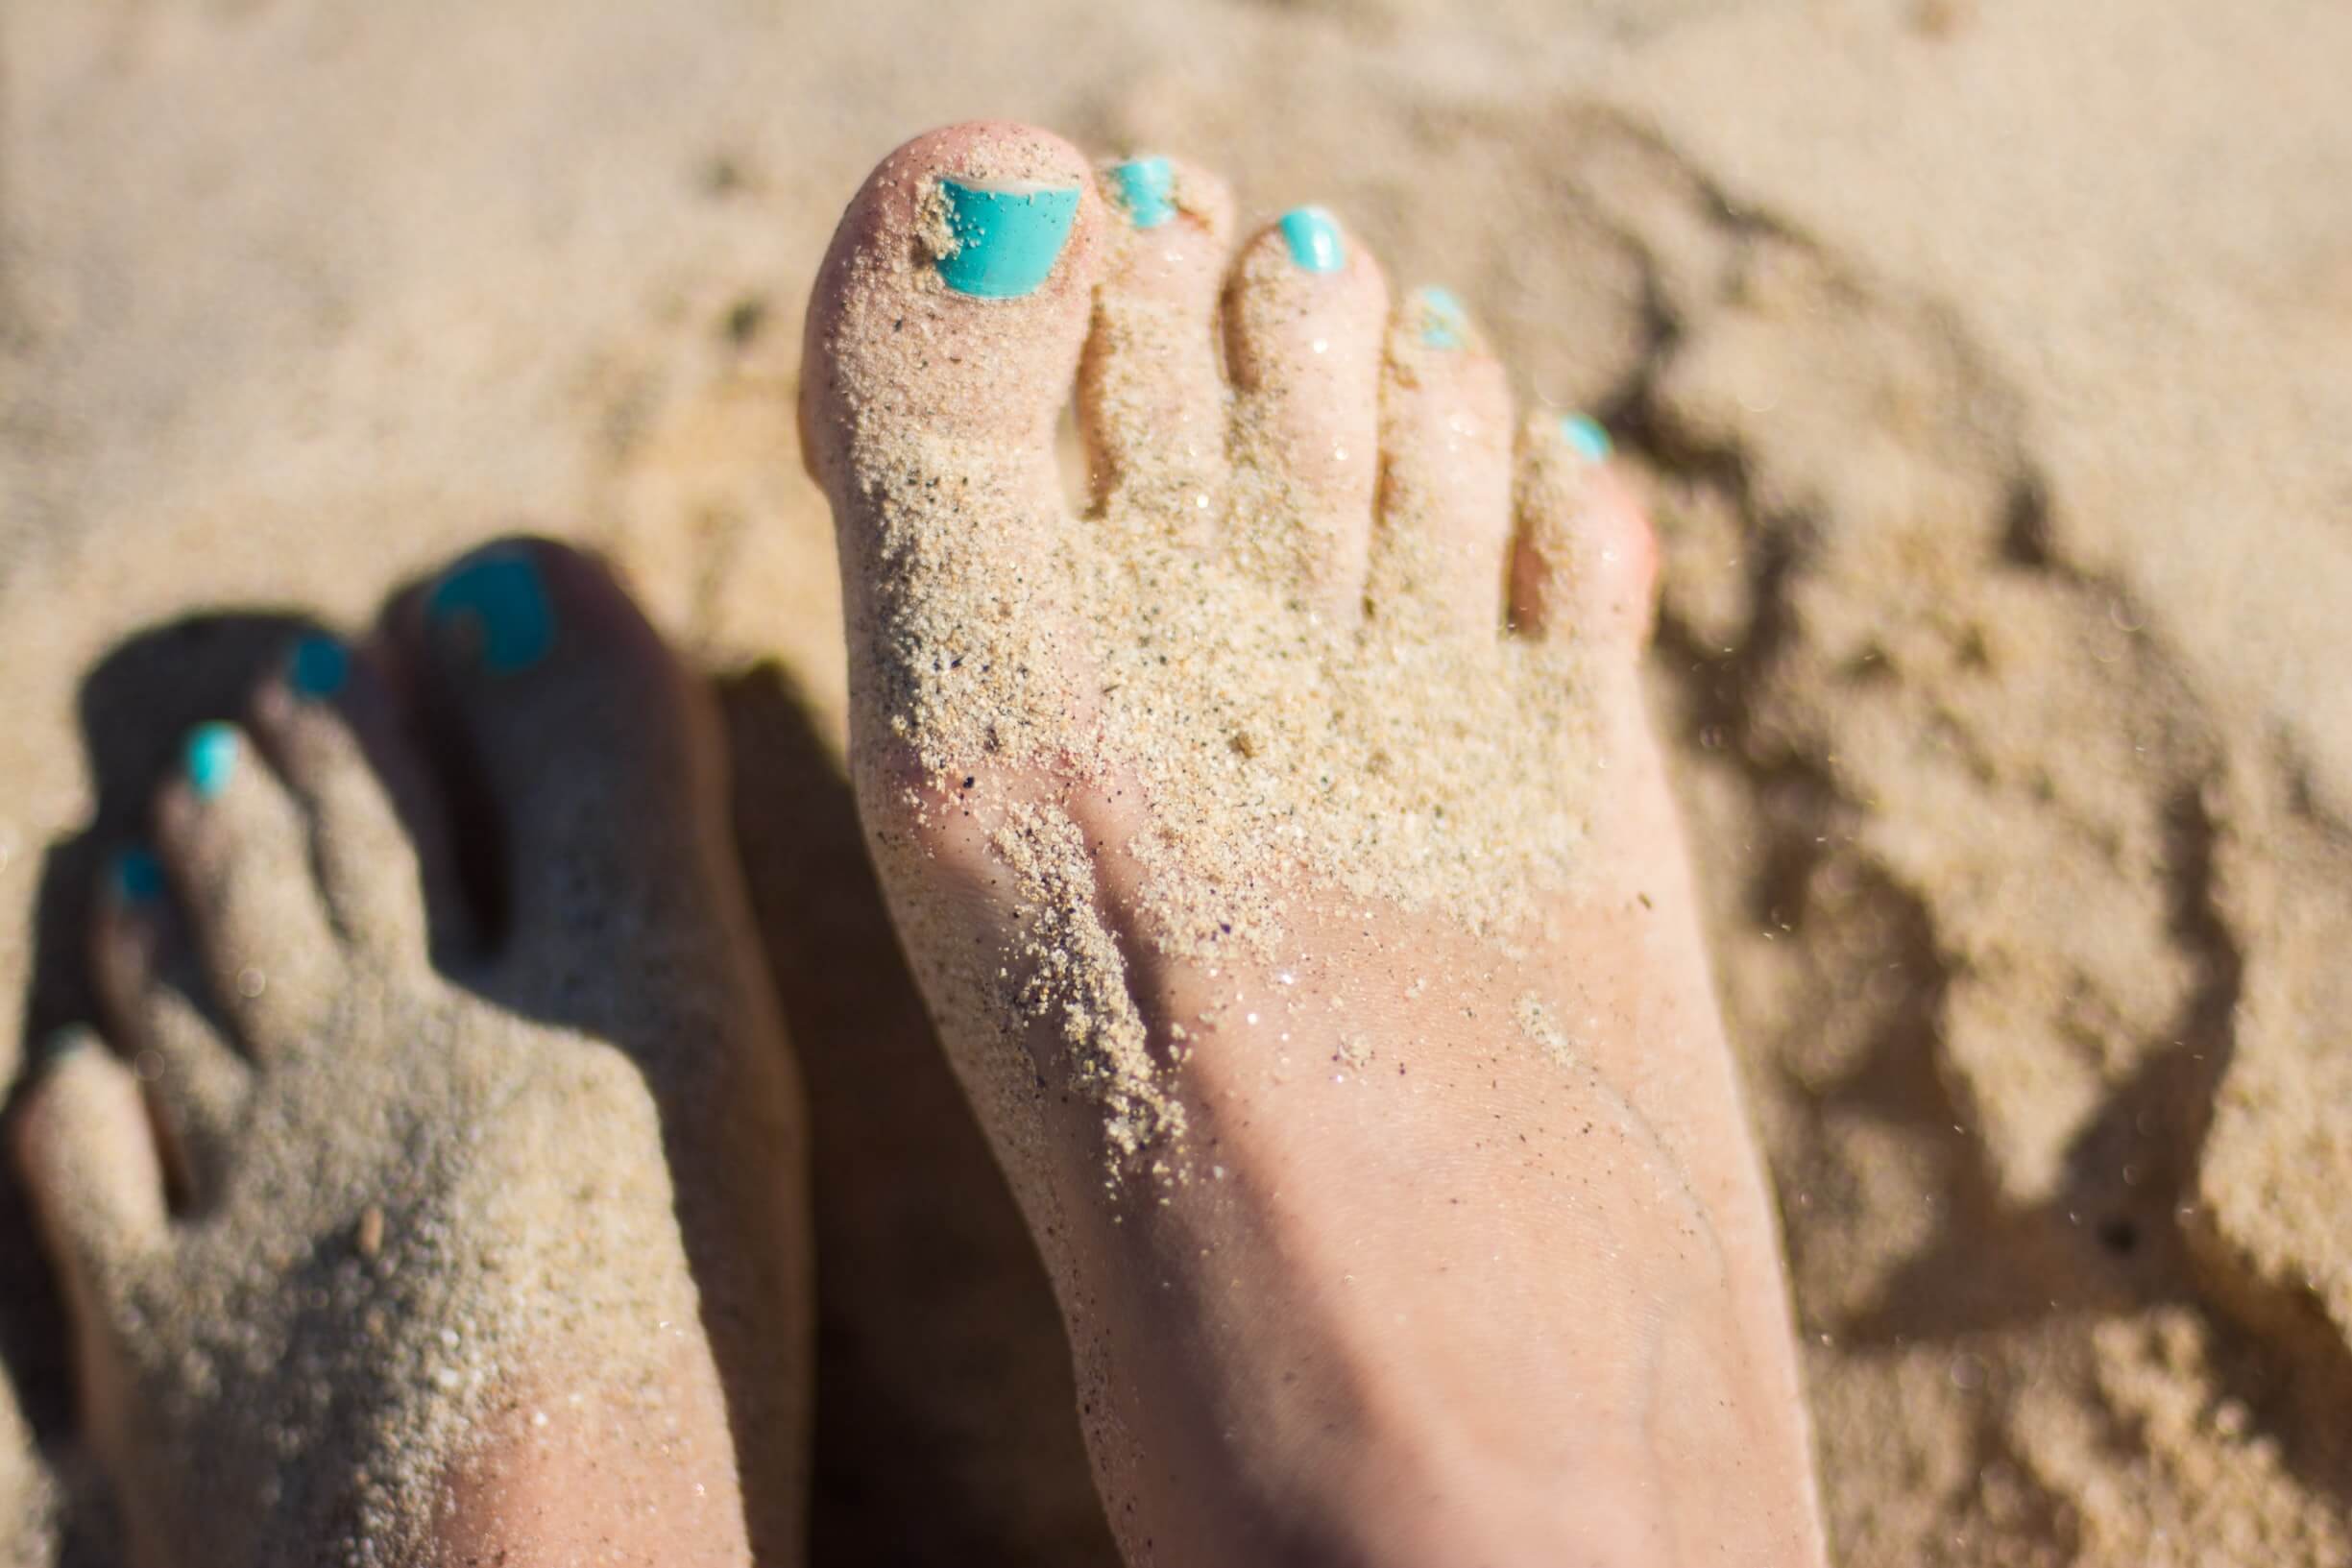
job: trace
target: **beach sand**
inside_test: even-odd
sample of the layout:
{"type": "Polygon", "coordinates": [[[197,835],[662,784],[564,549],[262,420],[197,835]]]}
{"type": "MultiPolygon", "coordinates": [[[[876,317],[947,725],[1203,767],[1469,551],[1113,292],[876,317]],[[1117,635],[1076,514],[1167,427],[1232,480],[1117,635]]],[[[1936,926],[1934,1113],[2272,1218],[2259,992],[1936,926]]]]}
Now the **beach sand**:
{"type": "MultiPolygon", "coordinates": [[[[1431,0],[1162,5],[1132,15],[1030,0],[983,12],[873,0],[850,16],[719,0],[502,6],[33,2],[0,21],[0,986],[23,1000],[24,1039],[89,1012],[78,936],[93,874],[188,722],[226,712],[300,615],[355,631],[389,589],[494,531],[528,525],[605,548],[720,693],[735,735],[739,832],[814,1110],[822,1291],[816,1513],[819,1561],[1107,1562],[1050,1298],[1018,1219],[930,1036],[861,856],[839,765],[843,679],[830,523],[793,446],[799,315],[827,234],[872,161],[919,127],[980,113],[1033,119],[1099,149],[1174,149],[1226,171],[1252,224],[1301,199],[1341,208],[1403,283],[1446,282],[1506,348],[1524,396],[1602,413],[1655,501],[1667,567],[1653,688],[1695,838],[1724,995],[1786,1227],[1831,1530],[1841,1563],[2352,1564],[2352,12],[2314,3],[2223,10],[2167,0],[1507,4],[1466,23],[1431,0]]],[[[61,1322],[15,1192],[0,1184],[0,1556],[27,1564],[111,1562],[69,1424],[61,1322]]]]}

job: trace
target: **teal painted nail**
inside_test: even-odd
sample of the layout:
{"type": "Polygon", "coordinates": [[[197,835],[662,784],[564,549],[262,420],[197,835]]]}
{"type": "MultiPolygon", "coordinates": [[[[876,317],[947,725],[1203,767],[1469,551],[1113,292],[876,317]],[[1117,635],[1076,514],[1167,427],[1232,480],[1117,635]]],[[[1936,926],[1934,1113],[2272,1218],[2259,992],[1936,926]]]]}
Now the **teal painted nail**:
{"type": "Polygon", "coordinates": [[[36,1072],[49,1070],[94,1043],[94,1035],[85,1025],[72,1025],[53,1030],[43,1038],[34,1056],[33,1069],[36,1072]]]}
{"type": "Polygon", "coordinates": [[[1607,432],[1598,422],[1580,413],[1563,417],[1560,427],[1563,437],[1578,455],[1588,462],[1597,464],[1607,460],[1612,449],[1612,444],[1607,432]]]}
{"type": "Polygon", "coordinates": [[[1427,287],[1418,291],[1416,299],[1418,312],[1418,332],[1422,342],[1429,347],[1449,350],[1462,349],[1467,341],[1467,316],[1458,300],[1450,291],[1438,287],[1427,287]]]}
{"type": "Polygon", "coordinates": [[[288,659],[288,677],[291,688],[300,696],[312,699],[329,698],[341,689],[348,678],[350,659],[345,647],[337,639],[316,634],[305,637],[296,643],[288,659]]]}
{"type": "Polygon", "coordinates": [[[1293,260],[1302,269],[1311,273],[1327,274],[1339,270],[1345,262],[1345,249],[1338,227],[1329,214],[1320,207],[1308,206],[1294,209],[1281,218],[1278,226],[1288,245],[1293,260]]]}
{"type": "Polygon", "coordinates": [[[443,636],[466,639],[486,672],[508,675],[532,667],[553,649],[556,621],[536,563],[524,550],[494,550],[481,555],[442,580],[427,603],[427,621],[443,636]]]}
{"type": "Polygon", "coordinates": [[[1036,187],[990,189],[944,178],[937,181],[955,249],[935,261],[940,277],[955,291],[979,298],[1006,299],[1029,296],[1044,283],[1063,249],[1079,207],[1079,190],[1036,187]]]}
{"type": "Polygon", "coordinates": [[[1120,205],[1124,208],[1133,228],[1140,230],[1152,229],[1171,220],[1177,210],[1173,199],[1174,175],[1168,158],[1154,156],[1130,159],[1112,168],[1111,177],[1120,205]]]}
{"type": "Polygon", "coordinates": [[[182,756],[183,769],[198,800],[208,801],[217,798],[229,784],[236,769],[240,745],[238,733],[227,723],[211,722],[197,727],[187,737],[182,756]]]}
{"type": "Polygon", "coordinates": [[[134,846],[122,849],[115,854],[109,868],[109,889],[117,900],[126,905],[142,904],[159,898],[164,890],[164,874],[160,863],[155,856],[144,848],[134,846]]]}

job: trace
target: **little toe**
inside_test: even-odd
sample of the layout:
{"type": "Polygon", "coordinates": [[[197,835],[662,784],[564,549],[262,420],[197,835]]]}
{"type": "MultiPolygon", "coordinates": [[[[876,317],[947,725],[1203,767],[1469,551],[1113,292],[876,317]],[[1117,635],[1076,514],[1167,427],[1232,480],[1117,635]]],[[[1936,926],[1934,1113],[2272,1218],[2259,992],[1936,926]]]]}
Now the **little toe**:
{"type": "Polygon", "coordinates": [[[708,701],[607,569],[582,553],[542,540],[507,540],[456,564],[422,596],[413,618],[396,629],[426,687],[427,717],[446,739],[441,756],[472,815],[459,829],[465,847],[496,869],[474,888],[492,903],[482,922],[500,961],[588,971],[630,948],[623,922],[654,929],[668,890],[697,887],[724,845],[711,842],[711,824],[724,822],[721,771],[708,701]]]}
{"type": "Polygon", "coordinates": [[[1367,251],[1321,208],[1301,206],[1260,233],[1243,252],[1225,294],[1226,343],[1236,397],[1234,437],[1241,530],[1235,542],[1249,567],[1296,583],[1310,605],[1347,621],[1360,613],[1377,470],[1378,404],[1387,293],[1382,272],[1367,251]]]}
{"type": "Polygon", "coordinates": [[[1153,154],[1112,164],[1102,175],[1117,223],[1080,368],[1078,412],[1090,450],[1098,501],[1108,513],[1132,515],[1203,542],[1223,504],[1226,465],[1225,394],[1219,363],[1217,309],[1232,223],[1232,201],[1222,181],[1176,159],[1153,154]]]}
{"type": "Polygon", "coordinates": [[[1506,374],[1458,301],[1445,290],[1427,288],[1410,295],[1389,330],[1381,403],[1381,477],[1366,609],[1373,621],[1495,632],[1502,624],[1512,518],[1511,402],[1506,374]]]}
{"type": "Polygon", "coordinates": [[[72,1029],[52,1043],[21,1098],[12,1131],[13,1152],[41,1233],[85,1333],[93,1327],[120,1274],[163,1242],[168,1221],[163,1173],[148,1115],[135,1075],[85,1029],[72,1029]]]}
{"type": "Polygon", "coordinates": [[[342,957],[311,862],[307,823],[277,776],[242,728],[215,721],[191,730],[183,744],[178,773],[159,789],[156,805],[156,836],[214,1002],[256,1058],[265,1059],[303,1043],[340,989],[342,957]]]}
{"type": "Polygon", "coordinates": [[[1019,755],[1055,746],[1085,703],[1067,629],[1074,531],[1055,465],[1053,437],[1087,336],[1104,217],[1088,162],[1062,139],[1020,125],[976,122],[924,134],[885,159],[852,202],[837,231],[812,294],[806,333],[800,411],[804,452],[834,506],[847,627],[853,745],[861,777],[921,769],[937,775],[985,750],[1019,755]]]}
{"type": "Polygon", "coordinates": [[[1648,639],[1654,617],[1659,550],[1645,512],[1609,462],[1611,444],[1601,425],[1583,415],[1532,417],[1522,436],[1517,535],[1511,561],[1511,616],[1514,627],[1529,636],[1548,639],[1572,639],[1621,653],[1627,667],[1648,639]]]}
{"type": "Polygon", "coordinates": [[[236,1124],[251,1090],[251,1069],[206,1016],[196,999],[205,982],[183,929],[164,893],[162,868],[149,852],[135,847],[119,852],[96,899],[90,937],[91,969],[104,1023],[156,1102],[179,1190],[198,1208],[217,1194],[236,1124]]]}
{"type": "Polygon", "coordinates": [[[316,870],[333,924],[347,943],[392,965],[423,962],[432,935],[446,947],[466,945],[470,939],[446,806],[406,729],[389,688],[368,653],[323,634],[310,634],[293,643],[281,670],[256,688],[249,726],[309,821],[316,870]]]}

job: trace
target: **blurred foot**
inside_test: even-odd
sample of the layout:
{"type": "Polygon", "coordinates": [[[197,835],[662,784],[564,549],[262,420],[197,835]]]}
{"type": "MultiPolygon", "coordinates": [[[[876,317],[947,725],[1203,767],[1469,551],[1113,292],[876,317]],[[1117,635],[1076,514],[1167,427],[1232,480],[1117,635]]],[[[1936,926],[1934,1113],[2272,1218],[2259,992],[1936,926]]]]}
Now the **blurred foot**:
{"type": "Polygon", "coordinates": [[[798,1091],[750,940],[722,806],[723,767],[706,700],[602,568],[560,546],[512,542],[475,554],[403,609],[373,656],[312,638],[254,696],[246,724],[201,727],[155,806],[157,849],[119,858],[93,934],[106,1025],[68,1036],[26,1095],[14,1146],[69,1301],[85,1417],[140,1564],[454,1562],[737,1564],[798,1560],[811,1328],[798,1091]],[[395,690],[420,698],[417,726],[395,690]]]}

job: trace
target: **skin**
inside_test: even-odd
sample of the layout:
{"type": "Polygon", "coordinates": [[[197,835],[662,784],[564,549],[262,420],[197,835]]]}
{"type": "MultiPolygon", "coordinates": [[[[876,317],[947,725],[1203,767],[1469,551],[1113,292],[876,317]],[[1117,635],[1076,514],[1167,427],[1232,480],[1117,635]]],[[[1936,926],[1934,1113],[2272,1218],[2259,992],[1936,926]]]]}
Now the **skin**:
{"type": "Polygon", "coordinates": [[[310,1563],[339,1535],[424,1562],[734,1564],[800,1560],[812,1315],[798,1084],[753,949],[723,808],[723,763],[708,702],[600,566],[556,545],[526,543],[558,627],[547,657],[524,671],[490,672],[464,627],[431,626],[410,599],[330,700],[304,699],[272,677],[252,695],[234,775],[209,799],[177,777],[158,791],[155,836],[170,897],[100,896],[92,959],[107,1003],[103,1040],[85,1030],[27,1093],[12,1143],[71,1308],[84,1420],[141,1568],[231,1561],[310,1563]],[[320,1457],[352,1449],[386,1397],[370,1383],[376,1341],[434,1332],[432,1271],[464,1271],[474,1240],[491,1248],[495,1289],[539,1291],[474,1423],[440,1460],[429,1539],[392,1542],[352,1525],[353,1483],[320,1457]],[[266,1325],[290,1302],[292,1344],[359,1352],[329,1428],[292,1460],[272,1446],[268,1421],[302,1396],[298,1355],[273,1353],[219,1384],[192,1368],[235,1324],[171,1306],[224,1294],[266,1325]],[[533,1276],[510,1233],[467,1230],[510,1199],[531,1216],[524,1239],[558,1245],[551,1276],[533,1276]],[[449,1232],[434,1249],[408,1244],[435,1222],[449,1232]],[[356,1303],[324,1288],[358,1279],[356,1303]]]}
{"type": "Polygon", "coordinates": [[[1549,421],[1514,434],[1504,373],[1481,341],[1442,355],[1396,349],[1387,282],[1360,242],[1334,273],[1303,274],[1271,228],[1229,253],[1229,203],[1213,176],[1179,165],[1182,215],[1130,242],[1078,151],[1033,128],[983,122],[930,133],[885,159],[843,216],[810,306],[800,414],[806,458],[835,507],[849,629],[854,765],[868,840],[933,1014],[1048,1259],[1072,1339],[1096,1480],[1130,1562],[1819,1563],[1823,1546],[1776,1232],[1702,951],[1685,852],[1637,684],[1657,556],[1638,507],[1605,469],[1578,473],[1549,421]],[[1118,757],[1091,756],[1086,648],[1115,636],[1051,567],[1072,550],[1118,548],[1114,529],[1068,522],[1052,460],[1054,424],[1074,382],[1103,516],[1163,514],[1164,533],[1281,579],[1292,614],[1346,625],[1367,613],[1395,637],[1535,639],[1575,662],[1599,780],[1587,872],[1505,943],[1477,940],[1441,911],[1374,905],[1307,882],[1275,889],[1297,959],[1185,958],[1155,934],[1130,846],[1153,820],[1118,757]],[[1027,907],[997,832],[1039,805],[1065,813],[1084,836],[1091,885],[1070,893],[1119,937],[1117,957],[1079,956],[1143,1023],[1196,1149],[1214,1149],[1214,1180],[1106,1182],[1104,1117],[1054,1029],[1012,1021],[1004,981],[1032,974],[1027,907]],[[1028,298],[978,301],[952,293],[923,262],[923,191],[937,177],[1030,180],[1086,192],[1055,272],[1028,298]],[[926,758],[917,690],[944,702],[958,646],[1007,625],[1028,687],[1009,699],[1031,730],[1015,751],[926,758]],[[1184,509],[1197,497],[1281,496],[1280,528],[1223,543],[1184,509]],[[1507,1021],[1531,995],[1573,1025],[1575,1067],[1564,1072],[1507,1021]],[[1371,1072],[1329,1073],[1349,1045],[1329,1020],[1335,1000],[1359,1030],[1396,1049],[1371,1072]]]}

